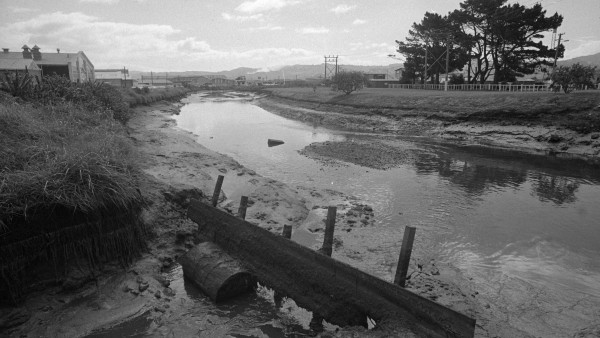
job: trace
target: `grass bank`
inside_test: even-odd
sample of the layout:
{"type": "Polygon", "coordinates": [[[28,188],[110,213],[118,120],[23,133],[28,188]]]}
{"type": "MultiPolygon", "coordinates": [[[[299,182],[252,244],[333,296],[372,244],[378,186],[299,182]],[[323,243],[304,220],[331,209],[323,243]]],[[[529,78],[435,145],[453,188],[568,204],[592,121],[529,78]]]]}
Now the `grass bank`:
{"type": "Polygon", "coordinates": [[[585,91],[568,94],[543,92],[449,92],[396,89],[366,89],[346,95],[331,90],[325,87],[318,87],[316,91],[311,88],[272,88],[263,90],[277,98],[320,105],[348,107],[358,109],[370,114],[380,114],[391,117],[421,116],[427,118],[439,119],[450,122],[472,121],[520,125],[533,123],[563,127],[582,133],[600,132],[600,91],[585,91]]]}
{"type": "Polygon", "coordinates": [[[170,100],[179,99],[186,95],[190,90],[183,87],[176,87],[174,88],[165,88],[147,89],[149,90],[132,88],[124,89],[120,89],[124,101],[131,107],[142,105],[146,105],[163,100],[170,100]]]}
{"type": "MultiPolygon", "coordinates": [[[[76,84],[57,78],[45,80],[43,84],[19,92],[18,98],[0,90],[0,303],[17,303],[31,287],[45,284],[60,285],[67,289],[75,286],[69,276],[75,265],[80,271],[82,265],[91,276],[105,263],[116,259],[124,264],[144,248],[146,230],[138,217],[144,204],[139,185],[142,175],[136,163],[137,155],[123,123],[129,119],[128,99],[119,90],[107,85],[94,83],[76,84]]],[[[183,90],[165,90],[150,94],[144,103],[180,97],[184,94],[183,90]]],[[[90,279],[78,278],[82,283],[90,279]]]]}

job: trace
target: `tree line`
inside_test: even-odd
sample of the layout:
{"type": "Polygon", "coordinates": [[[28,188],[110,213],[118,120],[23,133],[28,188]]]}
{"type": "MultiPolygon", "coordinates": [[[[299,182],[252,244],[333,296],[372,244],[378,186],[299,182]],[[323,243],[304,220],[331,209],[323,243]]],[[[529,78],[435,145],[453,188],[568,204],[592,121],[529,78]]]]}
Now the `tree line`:
{"type": "Polygon", "coordinates": [[[498,83],[515,81],[516,77],[534,73],[538,69],[546,70],[554,66],[555,59],[563,56],[564,46],[558,43],[555,48],[551,48],[543,43],[544,34],[556,30],[562,23],[564,17],[556,13],[549,16],[539,3],[529,7],[516,3],[509,4],[506,0],[466,0],[461,3],[459,8],[443,16],[439,14],[427,12],[419,24],[414,22],[405,41],[395,41],[398,45],[397,51],[405,57],[403,79],[406,83],[427,82],[439,83],[440,74],[466,68],[466,83],[484,83],[488,81],[498,83]],[[449,55],[446,61],[446,51],[449,55]]]}

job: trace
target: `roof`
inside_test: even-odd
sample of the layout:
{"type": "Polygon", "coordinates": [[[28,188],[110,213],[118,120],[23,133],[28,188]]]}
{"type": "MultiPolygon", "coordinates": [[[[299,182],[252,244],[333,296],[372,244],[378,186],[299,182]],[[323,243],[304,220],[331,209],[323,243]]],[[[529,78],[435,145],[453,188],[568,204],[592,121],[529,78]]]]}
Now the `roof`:
{"type": "MultiPolygon", "coordinates": [[[[0,52],[0,59],[23,59],[23,53],[21,52],[0,52]]],[[[31,60],[30,58],[29,60],[31,60]]]]}
{"type": "Polygon", "coordinates": [[[77,53],[42,53],[42,57],[41,60],[36,60],[35,63],[43,65],[66,65],[77,58],[77,53]]]}
{"type": "MultiPolygon", "coordinates": [[[[76,59],[79,54],[87,60],[91,64],[85,53],[81,51],[76,53],[42,53],[42,59],[34,61],[39,65],[65,65],[69,64],[72,60],[76,60],[76,59]]],[[[5,59],[10,59],[33,60],[31,59],[23,59],[23,52],[0,52],[0,60],[5,59]]]]}
{"type": "Polygon", "coordinates": [[[0,70],[22,70],[26,69],[33,71],[39,71],[40,69],[35,62],[31,59],[0,59],[0,70]]]}

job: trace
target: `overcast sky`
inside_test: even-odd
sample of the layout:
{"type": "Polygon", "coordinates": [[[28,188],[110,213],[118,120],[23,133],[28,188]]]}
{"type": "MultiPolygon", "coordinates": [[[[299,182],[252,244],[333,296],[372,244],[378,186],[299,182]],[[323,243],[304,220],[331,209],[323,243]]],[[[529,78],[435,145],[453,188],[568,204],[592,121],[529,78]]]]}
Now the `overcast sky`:
{"type": "MultiPolygon", "coordinates": [[[[242,66],[274,69],[282,65],[323,63],[323,55],[339,55],[340,64],[381,65],[397,62],[386,56],[395,50],[395,40],[403,40],[413,22],[420,21],[426,11],[444,14],[459,7],[459,0],[200,0],[0,0],[0,46],[18,52],[23,44],[38,45],[42,52],[56,52],[56,47],[65,52],[84,51],[96,68],[126,67],[133,70],[158,71],[204,70],[213,71],[227,70],[242,66]]],[[[521,0],[521,4],[530,5],[540,1],[549,14],[557,12],[565,17],[559,32],[565,32],[566,58],[600,53],[600,0],[521,0]]]]}

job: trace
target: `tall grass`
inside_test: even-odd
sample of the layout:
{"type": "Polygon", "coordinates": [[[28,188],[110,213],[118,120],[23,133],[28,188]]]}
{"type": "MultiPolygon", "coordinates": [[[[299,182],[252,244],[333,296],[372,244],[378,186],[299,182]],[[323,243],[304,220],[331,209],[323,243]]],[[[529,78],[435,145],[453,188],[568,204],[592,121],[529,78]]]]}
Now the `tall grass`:
{"type": "Polygon", "coordinates": [[[133,107],[141,105],[145,105],[164,100],[168,100],[179,99],[186,95],[191,90],[181,87],[175,87],[171,88],[159,88],[144,90],[137,90],[133,88],[125,89],[121,89],[121,93],[125,102],[129,103],[129,107],[133,107]]]}
{"type": "Polygon", "coordinates": [[[30,269],[36,266],[53,265],[57,281],[63,278],[64,267],[74,260],[85,260],[91,268],[115,258],[126,261],[143,248],[145,230],[138,216],[144,201],[138,188],[140,175],[135,163],[136,155],[123,126],[129,115],[129,108],[118,91],[105,85],[91,83],[75,84],[59,79],[50,79],[41,84],[24,101],[16,101],[3,96],[0,101],[0,302],[8,300],[17,301],[26,289],[31,276],[30,269]]]}

